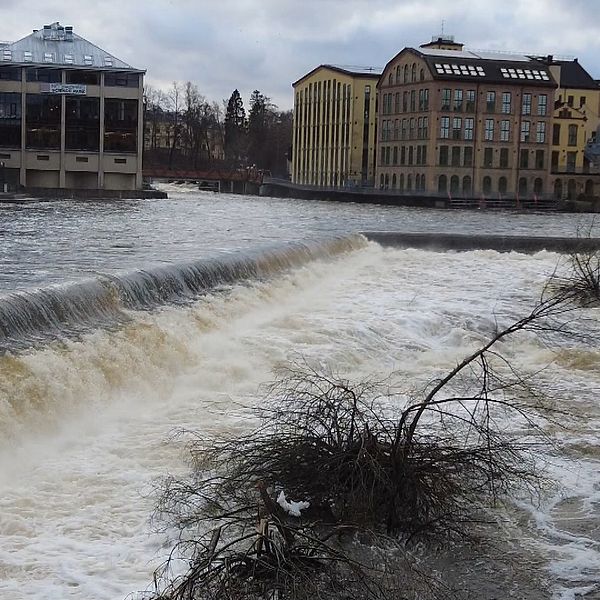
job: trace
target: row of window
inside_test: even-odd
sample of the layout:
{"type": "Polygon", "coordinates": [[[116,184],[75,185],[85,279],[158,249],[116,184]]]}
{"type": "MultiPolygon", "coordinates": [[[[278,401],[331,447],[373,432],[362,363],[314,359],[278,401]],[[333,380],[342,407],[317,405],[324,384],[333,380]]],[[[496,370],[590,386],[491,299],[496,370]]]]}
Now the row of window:
{"type": "MultiPolygon", "coordinates": [[[[390,73],[388,76],[387,82],[389,86],[396,85],[403,83],[413,83],[417,81],[417,64],[412,62],[412,65],[405,64],[404,66],[398,65],[395,70],[395,78],[394,73],[390,73]]],[[[425,71],[421,68],[418,73],[418,81],[423,81],[425,78],[425,71]]]]}
{"type": "Polygon", "coordinates": [[[427,145],[419,145],[417,146],[386,146],[381,148],[379,160],[381,166],[390,166],[405,165],[410,166],[415,165],[419,166],[427,164],[427,145]]]}
{"type": "MultiPolygon", "coordinates": [[[[569,124],[567,131],[568,132],[567,143],[568,146],[577,146],[578,140],[578,129],[579,129],[577,124],[569,124]]],[[[553,132],[552,141],[553,145],[560,145],[561,131],[561,124],[556,122],[553,126],[553,132]]]]}
{"type": "MultiPolygon", "coordinates": [[[[28,94],[26,98],[25,111],[26,148],[55,149],[60,148],[61,125],[61,107],[62,97],[58,95],[42,95],[28,94]]],[[[65,97],[65,145],[68,150],[83,150],[98,151],[100,136],[100,105],[99,98],[82,97],[65,97]]],[[[137,148],[137,136],[138,104],[137,100],[105,99],[104,121],[105,131],[104,138],[105,150],[114,151],[135,152],[137,148]]],[[[21,148],[21,95],[17,93],[1,93],[0,98],[0,143],[2,147],[21,148]]]]}
{"type": "Polygon", "coordinates": [[[380,138],[382,141],[416,139],[429,139],[429,121],[428,117],[418,117],[418,118],[387,120],[382,120],[381,127],[380,138]]]}
{"type": "Polygon", "coordinates": [[[422,191],[426,191],[426,179],[425,174],[416,174],[414,178],[414,190],[413,187],[413,178],[412,174],[408,174],[405,179],[404,174],[400,174],[398,178],[396,174],[388,175],[390,174],[380,174],[380,189],[389,189],[398,190],[402,192],[422,191]]]}
{"type": "MultiPolygon", "coordinates": [[[[63,71],[59,69],[43,68],[35,68],[31,67],[25,69],[26,80],[31,82],[60,83],[63,81],[63,71]]],[[[104,75],[104,85],[108,87],[132,87],[137,88],[139,85],[139,74],[126,72],[106,72],[104,75]]],[[[65,77],[66,83],[77,84],[100,85],[100,73],[96,71],[74,70],[65,70],[65,77]]],[[[13,67],[0,67],[0,80],[21,81],[21,69],[13,67]]]]}
{"type": "Polygon", "coordinates": [[[393,114],[410,112],[425,111],[429,110],[429,88],[423,88],[418,90],[414,90],[392,93],[385,93],[382,95],[381,114],[393,114]]]}
{"type": "MultiPolygon", "coordinates": [[[[449,176],[441,174],[438,178],[438,193],[462,194],[469,195],[472,193],[472,178],[468,175],[463,177],[462,180],[456,175],[449,176]]],[[[506,194],[508,191],[508,181],[506,176],[500,176],[494,189],[492,177],[485,175],[482,179],[482,193],[487,195],[496,192],[500,194],[506,194]]],[[[529,194],[527,177],[520,177],[518,184],[518,192],[519,196],[524,197],[529,194]]],[[[534,179],[532,191],[534,195],[541,195],[543,192],[543,180],[539,178],[534,179]]]]}
{"type": "MultiPolygon", "coordinates": [[[[464,140],[468,141],[473,140],[474,134],[474,118],[450,117],[445,116],[440,118],[440,131],[439,138],[446,139],[464,140]]],[[[493,119],[485,119],[483,140],[488,141],[510,142],[511,123],[509,119],[503,119],[498,122],[497,135],[496,132],[497,122],[493,119]]],[[[521,121],[520,141],[526,143],[536,142],[537,143],[546,143],[546,121],[540,121],[534,123],[535,131],[535,139],[533,139],[532,128],[532,123],[528,120],[521,121]]]]}
{"type": "MultiPolygon", "coordinates": [[[[472,167],[474,158],[472,147],[468,146],[463,147],[459,146],[455,146],[451,147],[443,145],[439,147],[438,166],[472,167]]],[[[488,168],[495,168],[506,169],[511,168],[511,152],[509,148],[500,148],[499,150],[491,147],[485,147],[483,153],[481,166],[488,168]]],[[[521,149],[519,153],[519,167],[525,169],[531,168],[536,169],[545,169],[545,150],[539,150],[531,151],[527,149],[521,149]]]]}
{"type": "MultiPolygon", "coordinates": [[[[448,111],[452,110],[456,112],[476,112],[476,94],[475,90],[469,90],[444,88],[441,92],[441,111],[448,111]]],[[[512,114],[513,110],[513,100],[511,92],[504,92],[497,95],[496,91],[487,91],[485,97],[485,111],[489,113],[496,113],[499,107],[501,114],[512,114]]],[[[533,95],[530,93],[524,93],[522,97],[521,108],[521,115],[533,115],[533,95]]],[[[540,93],[537,97],[536,110],[535,114],[538,116],[547,116],[548,112],[548,96],[540,93]]]]}

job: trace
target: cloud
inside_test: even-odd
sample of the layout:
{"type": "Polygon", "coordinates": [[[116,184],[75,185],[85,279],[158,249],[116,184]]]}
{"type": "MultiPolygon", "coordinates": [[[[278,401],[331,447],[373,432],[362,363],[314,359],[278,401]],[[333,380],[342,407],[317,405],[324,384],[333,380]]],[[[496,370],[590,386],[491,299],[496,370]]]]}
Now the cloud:
{"type": "Polygon", "coordinates": [[[395,0],[219,0],[105,0],[94,7],[72,0],[29,0],[26,4],[16,0],[1,0],[3,20],[0,24],[0,39],[13,40],[28,34],[32,29],[57,20],[74,26],[76,32],[133,65],[147,70],[147,81],[153,85],[167,87],[174,80],[195,82],[207,98],[220,102],[238,88],[246,100],[253,89],[260,89],[282,108],[290,108],[292,103],[291,83],[320,63],[381,67],[404,46],[417,46],[440,32],[444,19],[444,29],[471,48],[524,51],[560,55],[576,55],[593,76],[600,77],[600,3],[595,0],[493,0],[474,2],[470,0],[395,0]]]}

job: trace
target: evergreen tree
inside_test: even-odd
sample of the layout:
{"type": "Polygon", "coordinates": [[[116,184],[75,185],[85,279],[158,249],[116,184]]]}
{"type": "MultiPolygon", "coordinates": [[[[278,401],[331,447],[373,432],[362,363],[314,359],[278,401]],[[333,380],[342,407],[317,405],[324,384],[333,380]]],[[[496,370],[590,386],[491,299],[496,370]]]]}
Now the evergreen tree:
{"type": "Polygon", "coordinates": [[[248,121],[248,155],[249,163],[255,165],[259,168],[268,168],[267,161],[267,142],[269,130],[271,111],[272,106],[269,98],[260,93],[261,92],[255,89],[250,98],[250,109],[248,121]]]}
{"type": "Polygon", "coordinates": [[[243,165],[246,161],[246,117],[242,99],[237,89],[235,89],[232,94],[228,102],[225,117],[225,132],[224,143],[225,159],[235,166],[243,165]]]}

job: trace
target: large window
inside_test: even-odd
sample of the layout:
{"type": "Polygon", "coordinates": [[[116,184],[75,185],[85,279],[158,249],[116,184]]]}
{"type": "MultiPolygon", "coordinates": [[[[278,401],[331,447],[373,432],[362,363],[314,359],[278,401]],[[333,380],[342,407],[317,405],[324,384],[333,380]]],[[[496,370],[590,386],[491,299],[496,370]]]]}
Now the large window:
{"type": "Polygon", "coordinates": [[[508,120],[502,120],[500,123],[500,141],[507,142],[509,141],[510,137],[510,121],[508,120]]]}
{"type": "Polygon", "coordinates": [[[137,148],[137,127],[138,105],[138,100],[105,99],[105,121],[104,150],[110,152],[135,152],[137,148]]]}
{"type": "Polygon", "coordinates": [[[537,123],[536,134],[536,142],[539,143],[545,143],[546,139],[546,124],[544,121],[540,121],[537,123]]]}
{"type": "Polygon", "coordinates": [[[452,138],[457,140],[461,138],[462,122],[462,118],[458,117],[454,117],[453,119],[452,138]]]}
{"type": "Polygon", "coordinates": [[[510,92],[504,92],[502,95],[502,113],[506,114],[510,114],[512,110],[511,106],[512,96],[510,92]]]}
{"type": "Polygon", "coordinates": [[[499,164],[500,168],[508,168],[509,166],[509,149],[507,148],[501,148],[500,151],[500,157],[499,164]]]}
{"type": "Polygon", "coordinates": [[[568,126],[568,145],[571,146],[576,146],[577,144],[577,129],[578,129],[577,125],[573,124],[568,126]]]}
{"type": "Polygon", "coordinates": [[[26,98],[26,144],[28,148],[51,149],[60,149],[60,129],[61,97],[58,95],[38,95],[28,94],[26,98]]]}
{"type": "Polygon", "coordinates": [[[99,151],[99,98],[91,98],[67,97],[66,102],[65,145],[67,150],[82,150],[99,151]]]}
{"type": "Polygon", "coordinates": [[[532,98],[532,94],[530,93],[524,93],[522,99],[522,115],[531,115],[532,98]]]}
{"type": "Polygon", "coordinates": [[[461,153],[461,149],[460,146],[454,146],[452,147],[451,156],[451,165],[454,166],[460,166],[461,153]]]}
{"type": "Polygon", "coordinates": [[[496,97],[496,93],[493,91],[489,91],[486,95],[486,111],[490,113],[496,112],[495,111],[496,97]]]}
{"type": "Polygon", "coordinates": [[[71,70],[66,70],[66,82],[72,84],[99,85],[99,73],[91,71],[71,70]]]}
{"type": "Polygon", "coordinates": [[[440,120],[440,137],[444,139],[450,138],[449,137],[450,117],[442,117],[440,120]]]}
{"type": "Polygon", "coordinates": [[[492,168],[493,166],[493,148],[489,147],[485,147],[484,150],[483,166],[487,168],[492,168]]]}
{"type": "Polygon", "coordinates": [[[530,128],[531,124],[530,121],[522,121],[521,126],[521,134],[520,141],[523,142],[529,142],[530,140],[530,128]]]}
{"type": "Polygon", "coordinates": [[[19,68],[0,66],[0,80],[21,81],[21,69],[19,68]]]}
{"type": "Polygon", "coordinates": [[[553,137],[552,141],[553,145],[559,145],[560,143],[560,139],[561,125],[556,123],[553,126],[553,137]]]}
{"type": "Polygon", "coordinates": [[[453,107],[454,111],[458,112],[462,112],[463,96],[463,90],[461,89],[455,89],[454,92],[454,103],[453,107]]]}
{"type": "Polygon", "coordinates": [[[28,68],[26,76],[27,81],[35,81],[51,83],[60,83],[62,80],[62,73],[59,69],[43,68],[28,68]]]}
{"type": "Polygon", "coordinates": [[[450,110],[451,94],[451,89],[443,89],[442,91],[441,110],[450,110]]]}
{"type": "Polygon", "coordinates": [[[475,90],[467,90],[466,95],[466,104],[465,108],[466,112],[475,112],[475,90]]]}
{"type": "Polygon", "coordinates": [[[537,103],[538,109],[538,116],[546,116],[547,112],[547,95],[541,93],[538,97],[538,105],[537,103]]]}
{"type": "Polygon", "coordinates": [[[447,166],[448,164],[448,153],[449,147],[444,145],[439,146],[439,165],[442,166],[447,166]]]}
{"type": "Polygon", "coordinates": [[[465,118],[464,123],[464,139],[467,140],[473,140],[474,119],[469,117],[470,118],[465,118]]]}
{"type": "Polygon", "coordinates": [[[139,75],[136,73],[118,72],[116,73],[105,73],[104,85],[110,87],[134,87],[134,88],[139,86],[139,75]]]}
{"type": "Polygon", "coordinates": [[[463,150],[463,166],[465,167],[469,167],[473,166],[473,148],[470,146],[465,146],[463,150]]]}
{"type": "Polygon", "coordinates": [[[17,93],[0,93],[0,146],[11,148],[20,148],[21,144],[21,94],[17,93]]]}
{"type": "Polygon", "coordinates": [[[493,141],[494,135],[494,120],[492,119],[487,119],[485,120],[485,124],[484,139],[487,141],[493,141]]]}

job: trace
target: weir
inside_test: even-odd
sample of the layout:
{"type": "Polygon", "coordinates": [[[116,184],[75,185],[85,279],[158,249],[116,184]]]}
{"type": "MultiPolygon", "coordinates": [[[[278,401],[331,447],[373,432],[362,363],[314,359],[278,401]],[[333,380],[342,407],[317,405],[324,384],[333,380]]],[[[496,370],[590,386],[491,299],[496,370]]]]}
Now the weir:
{"type": "Polygon", "coordinates": [[[96,327],[117,325],[130,319],[129,311],[151,310],[167,304],[187,304],[201,295],[222,285],[231,284],[245,280],[266,278],[286,269],[300,266],[315,259],[324,258],[362,247],[367,243],[359,233],[345,236],[334,236],[320,240],[266,247],[204,258],[193,261],[165,266],[157,266],[122,274],[103,274],[95,278],[11,294],[0,298],[0,352],[31,347],[46,341],[68,336],[76,336],[96,327]]]}
{"type": "Polygon", "coordinates": [[[406,233],[386,231],[366,231],[362,233],[369,241],[373,241],[383,246],[401,248],[413,248],[443,251],[448,250],[462,251],[483,250],[494,250],[500,252],[506,252],[535,253],[543,250],[560,253],[585,252],[600,250],[600,238],[575,238],[531,236],[477,235],[430,233],[406,233]]]}

